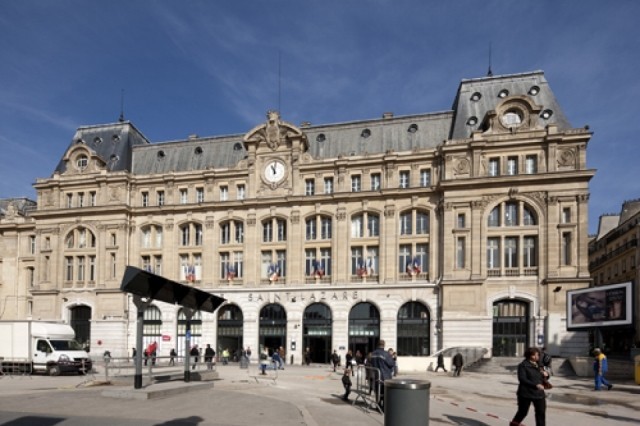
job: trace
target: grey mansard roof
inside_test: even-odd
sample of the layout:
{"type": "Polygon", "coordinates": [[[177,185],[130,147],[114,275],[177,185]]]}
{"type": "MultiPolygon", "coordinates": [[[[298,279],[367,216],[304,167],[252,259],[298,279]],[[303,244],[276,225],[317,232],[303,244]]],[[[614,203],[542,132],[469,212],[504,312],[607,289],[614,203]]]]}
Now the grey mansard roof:
{"type": "MultiPolygon", "coordinates": [[[[475,79],[463,80],[460,84],[451,110],[437,112],[396,117],[388,113],[377,119],[319,125],[302,125],[300,129],[308,139],[308,153],[315,159],[330,159],[342,156],[383,154],[388,151],[403,152],[419,149],[433,149],[447,140],[470,138],[473,132],[482,129],[483,119],[502,102],[501,92],[506,91],[509,97],[526,96],[538,106],[541,113],[534,119],[541,128],[551,124],[556,125],[561,132],[571,127],[541,71],[527,73],[484,77],[475,79]]],[[[137,175],[199,170],[232,168],[247,155],[243,141],[244,134],[196,138],[151,144],[129,121],[107,125],[82,127],[78,129],[72,143],[84,143],[100,157],[111,171],[129,171],[137,175]]],[[[65,162],[61,160],[56,171],[62,173],[65,169],[65,162]]]]}

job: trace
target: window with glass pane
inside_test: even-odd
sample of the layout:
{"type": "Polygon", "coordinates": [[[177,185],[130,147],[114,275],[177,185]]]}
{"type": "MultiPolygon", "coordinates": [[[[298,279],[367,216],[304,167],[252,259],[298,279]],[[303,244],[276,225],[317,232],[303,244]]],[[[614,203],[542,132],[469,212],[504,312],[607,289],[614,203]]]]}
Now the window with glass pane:
{"type": "Polygon", "coordinates": [[[149,272],[153,272],[151,264],[151,257],[149,256],[142,256],[142,269],[145,271],[149,272]]]}
{"type": "Polygon", "coordinates": [[[351,275],[357,275],[362,267],[363,268],[365,263],[363,257],[363,247],[351,247],[351,275]]]}
{"type": "Polygon", "coordinates": [[[279,219],[278,218],[277,223],[278,241],[286,241],[287,239],[287,225],[285,220],[283,219],[279,219]]]}
{"type": "Polygon", "coordinates": [[[535,215],[534,214],[532,210],[525,206],[523,209],[523,225],[526,226],[531,226],[536,225],[535,215]]]}
{"type": "Polygon", "coordinates": [[[240,200],[244,200],[246,196],[245,185],[243,184],[239,184],[241,185],[237,185],[237,199],[240,200]]]}
{"type": "Polygon", "coordinates": [[[459,213],[457,216],[457,227],[458,229],[462,229],[466,228],[466,215],[463,213],[459,213]]]}
{"type": "Polygon", "coordinates": [[[204,188],[196,188],[196,202],[199,203],[205,202],[204,201],[204,188]]]}
{"type": "Polygon", "coordinates": [[[243,223],[239,221],[235,221],[234,223],[235,227],[235,243],[239,243],[237,244],[243,243],[244,239],[244,225],[243,223]]]}
{"type": "Polygon", "coordinates": [[[145,228],[141,230],[142,236],[142,247],[145,248],[149,248],[151,245],[151,228],[145,228]]]}
{"type": "Polygon", "coordinates": [[[492,237],[487,239],[487,269],[495,269],[500,268],[500,239],[492,237]]]}
{"type": "Polygon", "coordinates": [[[498,158],[491,158],[490,160],[489,158],[488,169],[488,175],[491,176],[499,176],[500,174],[500,159],[498,158]]]}
{"type": "Polygon", "coordinates": [[[188,202],[188,193],[187,189],[181,189],[180,192],[180,203],[183,204],[187,204],[188,202]]]}
{"type": "Polygon", "coordinates": [[[146,192],[142,192],[142,205],[143,207],[147,207],[149,204],[149,194],[146,192]]]}
{"type": "Polygon", "coordinates": [[[286,257],[286,251],[284,250],[277,250],[276,253],[277,262],[280,272],[280,276],[282,277],[286,277],[287,266],[286,257]]]}
{"type": "Polygon", "coordinates": [[[566,207],[562,209],[562,223],[568,224],[566,223],[571,223],[571,208],[567,207],[566,207]]]}
{"type": "Polygon", "coordinates": [[[220,255],[220,278],[225,279],[227,278],[227,274],[230,266],[231,266],[231,261],[230,254],[226,252],[221,252],[220,255]]]}
{"type": "Polygon", "coordinates": [[[527,174],[533,174],[537,173],[537,155],[527,155],[525,159],[525,170],[527,174]]]}
{"type": "Polygon", "coordinates": [[[272,241],[273,229],[273,225],[271,219],[270,219],[263,222],[263,242],[270,242],[272,241]]]}
{"type": "Polygon", "coordinates": [[[162,275],[162,256],[157,255],[159,256],[154,256],[154,273],[158,275],[162,275]]]}
{"type": "Polygon", "coordinates": [[[236,277],[239,278],[243,277],[243,252],[234,252],[232,262],[233,262],[233,266],[235,270],[236,277]]]}
{"type": "Polygon", "coordinates": [[[199,246],[203,244],[203,230],[202,225],[198,224],[194,224],[195,240],[195,245],[199,246]]]}
{"type": "Polygon", "coordinates": [[[500,226],[500,206],[496,206],[489,214],[488,219],[488,226],[491,227],[496,227],[500,226]]]}
{"type": "Polygon", "coordinates": [[[324,239],[331,239],[332,235],[332,218],[322,217],[321,220],[321,238],[324,239]]]}
{"type": "Polygon", "coordinates": [[[305,276],[311,276],[313,275],[315,270],[314,266],[316,258],[315,249],[306,249],[305,252],[305,276]]]}
{"type": "Polygon", "coordinates": [[[330,276],[332,273],[332,266],[331,249],[329,248],[322,248],[320,251],[320,256],[321,260],[324,267],[324,272],[326,276],[330,276]]]}
{"type": "Polygon", "coordinates": [[[227,201],[228,199],[228,187],[226,186],[221,186],[220,189],[220,201],[227,201]]]}
{"type": "Polygon", "coordinates": [[[185,225],[181,227],[181,245],[184,246],[188,246],[190,241],[190,229],[189,225],[185,225]]]}
{"type": "Polygon", "coordinates": [[[73,279],[73,257],[65,257],[65,280],[68,281],[72,281],[73,279]]]}
{"type": "Polygon", "coordinates": [[[156,192],[157,200],[157,205],[159,206],[163,206],[165,203],[165,195],[164,191],[158,191],[156,192]]]}
{"type": "Polygon", "coordinates": [[[84,193],[80,192],[82,193],[78,193],[78,206],[80,207],[84,207],[84,193]]]}
{"type": "Polygon", "coordinates": [[[381,186],[381,175],[378,173],[373,173],[375,174],[371,174],[371,190],[374,191],[380,190],[381,186]]]}
{"type": "Polygon", "coordinates": [[[227,223],[222,223],[220,226],[220,243],[223,244],[230,244],[231,226],[230,222],[225,222],[227,223]]]}
{"type": "Polygon", "coordinates": [[[375,237],[379,236],[379,216],[375,214],[371,213],[368,213],[367,217],[367,221],[368,237],[375,237]]]}
{"type": "Polygon", "coordinates": [[[466,237],[456,237],[456,268],[460,269],[465,268],[466,258],[466,237]]]}
{"type": "Polygon", "coordinates": [[[518,237],[508,237],[504,239],[505,250],[504,248],[504,257],[505,261],[504,266],[507,268],[518,268],[518,237]]]}
{"type": "Polygon", "coordinates": [[[331,194],[334,192],[333,187],[333,178],[329,177],[325,177],[327,178],[324,178],[324,193],[327,194],[331,194]]]}
{"type": "Polygon", "coordinates": [[[537,257],[537,237],[533,236],[525,236],[523,243],[523,267],[534,267],[538,266],[537,257]]]}
{"type": "Polygon", "coordinates": [[[96,277],[96,257],[94,256],[89,256],[89,275],[88,277],[89,281],[95,281],[96,277]]]}
{"type": "Polygon", "coordinates": [[[67,206],[68,208],[72,208],[73,206],[73,194],[67,194],[67,206]]]}
{"type": "Polygon", "coordinates": [[[421,170],[420,171],[420,186],[423,187],[427,187],[431,186],[431,169],[423,169],[421,170]]]}
{"type": "Polygon", "coordinates": [[[507,174],[510,175],[517,175],[518,173],[518,158],[516,157],[508,157],[507,162],[507,174]]]}
{"type": "Polygon", "coordinates": [[[411,245],[400,245],[398,255],[398,272],[403,273],[407,272],[407,265],[411,264],[412,260],[411,245]]]}
{"type": "Polygon", "coordinates": [[[315,181],[312,179],[306,179],[305,182],[305,195],[314,195],[315,193],[315,181]]]}
{"type": "Polygon", "coordinates": [[[351,186],[352,192],[360,192],[361,190],[361,176],[359,175],[355,175],[351,177],[351,186]]]}
{"type": "Polygon", "coordinates": [[[96,206],[97,196],[96,197],[96,192],[90,192],[90,206],[96,206]]]}
{"type": "Polygon", "coordinates": [[[506,203],[504,206],[504,222],[505,226],[518,226],[518,217],[517,213],[518,211],[518,207],[516,203],[506,203]]]}
{"type": "Polygon", "coordinates": [[[416,215],[416,234],[429,234],[429,214],[425,212],[417,212],[416,215]]]}
{"type": "Polygon", "coordinates": [[[430,353],[430,343],[429,339],[430,327],[430,320],[429,313],[425,305],[419,302],[408,302],[399,308],[397,319],[397,354],[400,356],[428,356],[430,353]]]}
{"type": "Polygon", "coordinates": [[[77,275],[77,280],[80,281],[84,281],[85,265],[85,258],[81,256],[80,255],[77,259],[78,266],[77,269],[78,274],[77,275]]]}
{"type": "Polygon", "coordinates": [[[367,273],[370,275],[377,275],[378,271],[379,261],[379,249],[376,245],[376,247],[367,247],[367,257],[366,261],[367,273]]]}
{"type": "Polygon", "coordinates": [[[410,212],[405,212],[407,213],[402,213],[400,216],[399,224],[400,228],[400,235],[411,235],[412,233],[412,213],[410,212]]]}
{"type": "Polygon", "coordinates": [[[315,240],[317,236],[317,228],[316,217],[312,217],[312,218],[307,219],[305,224],[306,234],[306,240],[315,240]]]}
{"type": "Polygon", "coordinates": [[[563,265],[571,265],[572,261],[571,253],[572,247],[572,237],[570,232],[566,232],[562,234],[562,259],[563,265]]]}
{"type": "Polygon", "coordinates": [[[353,216],[351,220],[351,237],[354,238],[359,238],[363,237],[363,216],[361,215],[356,215],[358,216],[353,216]]]}
{"type": "Polygon", "coordinates": [[[399,184],[400,188],[409,188],[410,184],[410,172],[408,171],[401,171],[399,175],[399,184]]]}
{"type": "Polygon", "coordinates": [[[419,260],[422,273],[427,273],[429,269],[429,244],[416,244],[416,251],[415,256],[419,260]]]}

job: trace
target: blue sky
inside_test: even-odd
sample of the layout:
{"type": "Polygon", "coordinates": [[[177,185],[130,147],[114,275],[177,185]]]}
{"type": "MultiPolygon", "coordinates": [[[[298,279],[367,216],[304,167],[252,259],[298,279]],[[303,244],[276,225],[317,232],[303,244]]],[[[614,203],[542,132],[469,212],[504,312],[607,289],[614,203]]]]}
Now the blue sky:
{"type": "Polygon", "coordinates": [[[595,233],[599,215],[619,212],[622,201],[640,197],[640,181],[637,171],[640,120],[632,118],[640,95],[640,0],[517,1],[337,0],[206,1],[122,0],[99,1],[73,0],[0,0],[0,197],[36,197],[31,184],[39,177],[50,176],[78,126],[116,122],[124,89],[124,114],[153,142],[185,138],[192,133],[204,136],[243,133],[265,120],[266,110],[280,108],[284,120],[297,124],[306,121],[316,124],[376,118],[388,110],[397,115],[450,110],[460,79],[486,76],[490,44],[494,75],[543,70],[564,111],[574,128],[589,125],[594,134],[588,149],[588,166],[598,170],[590,186],[590,232],[595,233]]]}

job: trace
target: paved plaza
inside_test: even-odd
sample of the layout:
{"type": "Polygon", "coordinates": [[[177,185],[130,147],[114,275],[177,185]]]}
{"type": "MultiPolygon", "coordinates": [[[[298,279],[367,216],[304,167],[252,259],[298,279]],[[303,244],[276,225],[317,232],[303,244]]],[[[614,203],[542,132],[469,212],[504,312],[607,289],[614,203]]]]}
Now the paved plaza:
{"type": "MultiPolygon", "coordinates": [[[[134,384],[112,385],[104,384],[104,376],[17,376],[0,378],[0,425],[61,425],[137,425],[275,425],[279,426],[300,425],[318,426],[331,425],[384,425],[384,416],[362,404],[352,405],[339,399],[343,391],[340,373],[335,373],[327,366],[288,366],[279,372],[270,371],[267,377],[258,376],[255,364],[248,369],[240,369],[237,364],[216,367],[220,378],[206,389],[196,389],[202,382],[185,383],[178,381],[148,385],[138,392],[154,393],[159,397],[162,390],[178,390],[177,394],[150,399],[118,398],[104,396],[106,391],[132,392],[134,384]]],[[[511,374],[494,375],[469,372],[458,378],[448,373],[426,373],[399,375],[399,379],[427,380],[431,383],[429,402],[429,425],[506,425],[515,412],[517,379],[511,374]]],[[[547,425],[607,425],[640,424],[640,386],[632,382],[616,383],[612,391],[593,392],[590,379],[555,376],[548,400],[547,425]]],[[[526,426],[535,424],[532,411],[525,420],[526,426]]]]}

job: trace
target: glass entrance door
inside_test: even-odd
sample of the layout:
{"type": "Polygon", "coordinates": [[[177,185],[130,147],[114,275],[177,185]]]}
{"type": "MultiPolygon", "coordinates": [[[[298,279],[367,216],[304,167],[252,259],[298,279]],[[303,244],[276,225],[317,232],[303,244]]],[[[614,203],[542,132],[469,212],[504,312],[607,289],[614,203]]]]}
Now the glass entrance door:
{"type": "Polygon", "coordinates": [[[493,356],[502,357],[522,357],[529,341],[529,306],[526,302],[514,301],[500,301],[493,304],[493,356]]]}

